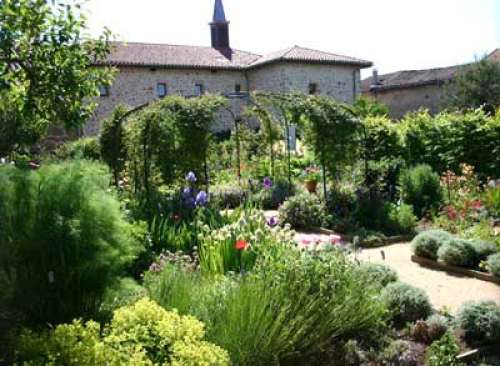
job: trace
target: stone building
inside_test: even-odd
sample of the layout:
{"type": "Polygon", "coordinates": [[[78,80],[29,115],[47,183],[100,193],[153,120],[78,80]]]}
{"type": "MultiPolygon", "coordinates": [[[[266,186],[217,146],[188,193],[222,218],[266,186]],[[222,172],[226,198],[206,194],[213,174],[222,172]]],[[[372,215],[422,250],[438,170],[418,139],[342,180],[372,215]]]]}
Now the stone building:
{"type": "MultiPolygon", "coordinates": [[[[100,128],[100,121],[111,113],[115,106],[121,103],[135,107],[162,97],[173,94],[188,96],[197,96],[205,93],[220,94],[229,97],[232,113],[236,116],[242,113],[243,107],[248,104],[249,92],[257,90],[276,92],[298,91],[326,95],[343,102],[351,103],[361,91],[360,69],[372,66],[371,62],[351,57],[295,46],[263,56],[230,48],[229,23],[226,19],[222,0],[215,0],[213,19],[210,24],[211,34],[211,47],[137,43],[113,43],[111,53],[106,61],[96,66],[112,66],[119,69],[113,84],[108,88],[102,88],[95,115],[86,126],[84,131],[86,135],[96,135],[100,128]]],[[[217,130],[225,130],[231,128],[233,121],[231,113],[227,111],[221,111],[218,120],[217,130]]]]}
{"type": "MultiPolygon", "coordinates": [[[[363,95],[374,98],[390,107],[390,116],[394,119],[400,119],[408,112],[417,110],[421,108],[426,108],[433,114],[440,112],[444,107],[445,84],[453,79],[458,72],[468,65],[459,65],[449,67],[429,69],[425,70],[410,70],[400,71],[383,75],[379,75],[375,69],[373,76],[362,81],[362,91],[363,95]]],[[[493,61],[500,61],[500,49],[499,48],[486,57],[493,61]]]]}

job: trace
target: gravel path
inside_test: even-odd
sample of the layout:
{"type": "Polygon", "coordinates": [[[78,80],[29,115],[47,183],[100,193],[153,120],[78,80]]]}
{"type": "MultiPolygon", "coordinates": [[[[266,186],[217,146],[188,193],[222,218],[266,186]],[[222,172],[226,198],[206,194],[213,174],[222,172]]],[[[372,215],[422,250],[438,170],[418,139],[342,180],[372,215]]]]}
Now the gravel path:
{"type": "Polygon", "coordinates": [[[454,312],[464,303],[468,301],[488,300],[492,300],[500,303],[500,286],[492,283],[476,279],[448,273],[423,267],[411,261],[411,248],[409,243],[397,244],[381,248],[371,249],[364,249],[358,256],[359,259],[366,261],[385,264],[396,270],[401,280],[408,283],[425,290],[430,298],[433,305],[436,309],[447,308],[454,312]],[[383,250],[385,254],[385,262],[382,258],[381,251],[383,250]]]}

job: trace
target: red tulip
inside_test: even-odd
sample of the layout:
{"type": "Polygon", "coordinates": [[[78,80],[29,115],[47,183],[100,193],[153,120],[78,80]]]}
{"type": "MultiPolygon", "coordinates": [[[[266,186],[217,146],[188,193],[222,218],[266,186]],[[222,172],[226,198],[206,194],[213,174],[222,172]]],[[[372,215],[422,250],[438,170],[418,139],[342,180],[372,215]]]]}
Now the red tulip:
{"type": "Polygon", "coordinates": [[[248,243],[244,240],[237,240],[234,247],[238,250],[244,250],[248,247],[248,243]]]}

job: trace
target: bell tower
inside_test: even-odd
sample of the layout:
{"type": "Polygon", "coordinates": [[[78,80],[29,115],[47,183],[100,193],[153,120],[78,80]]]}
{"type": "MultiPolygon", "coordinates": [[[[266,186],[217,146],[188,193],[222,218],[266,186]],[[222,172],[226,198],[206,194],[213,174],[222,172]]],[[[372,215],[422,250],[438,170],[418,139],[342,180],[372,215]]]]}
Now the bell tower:
{"type": "Polygon", "coordinates": [[[230,49],[229,34],[229,23],[226,19],[224,8],[222,0],[215,0],[213,19],[210,24],[211,30],[211,43],[213,48],[220,50],[226,50],[230,49]]]}

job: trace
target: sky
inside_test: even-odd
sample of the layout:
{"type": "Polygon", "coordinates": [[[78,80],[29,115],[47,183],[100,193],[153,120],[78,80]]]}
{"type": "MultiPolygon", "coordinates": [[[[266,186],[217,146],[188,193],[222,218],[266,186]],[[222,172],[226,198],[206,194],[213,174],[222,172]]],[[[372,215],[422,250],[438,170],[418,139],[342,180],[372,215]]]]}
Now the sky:
{"type": "MultiPolygon", "coordinates": [[[[223,0],[227,17],[230,22],[230,39],[233,48],[263,54],[297,45],[364,59],[374,63],[380,74],[401,70],[420,69],[447,66],[469,62],[500,47],[500,0],[239,0],[223,0]]],[[[93,35],[99,34],[106,25],[119,40],[128,41],[190,45],[210,45],[209,23],[213,12],[214,0],[89,0],[86,7],[90,30],[93,35]]],[[[371,70],[363,70],[363,77],[370,76],[371,70]]]]}

